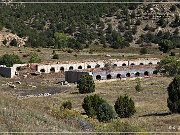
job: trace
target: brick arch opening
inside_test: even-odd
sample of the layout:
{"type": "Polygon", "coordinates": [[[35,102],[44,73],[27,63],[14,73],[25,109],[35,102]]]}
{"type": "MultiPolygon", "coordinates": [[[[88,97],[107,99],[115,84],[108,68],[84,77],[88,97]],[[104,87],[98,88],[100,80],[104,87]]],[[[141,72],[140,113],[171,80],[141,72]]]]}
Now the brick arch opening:
{"type": "Polygon", "coordinates": [[[144,76],[149,76],[149,72],[147,71],[145,71],[144,74],[144,76]]]}
{"type": "Polygon", "coordinates": [[[114,64],[114,67],[117,67],[117,64],[114,64]]]}
{"type": "Polygon", "coordinates": [[[147,64],[151,65],[154,63],[150,62],[147,64]]]}
{"type": "Polygon", "coordinates": [[[127,72],[126,77],[130,77],[131,76],[129,72],[128,74],[127,72]]]}
{"type": "Polygon", "coordinates": [[[64,72],[64,67],[60,67],[60,71],[63,72],[64,72]]]}
{"type": "Polygon", "coordinates": [[[71,67],[70,65],[69,70],[73,70],[74,69],[72,65],[71,67]]]}
{"type": "Polygon", "coordinates": [[[126,66],[125,62],[124,64],[123,62],[122,66],[126,66]]]}
{"type": "Polygon", "coordinates": [[[137,72],[135,74],[136,77],[140,76],[140,74],[141,73],[137,72]]]}
{"type": "Polygon", "coordinates": [[[99,75],[97,75],[96,78],[96,80],[101,80],[101,76],[99,75]]]}
{"type": "Polygon", "coordinates": [[[79,67],[78,65],[78,69],[82,69],[82,68],[81,64],[79,67]]]}
{"type": "Polygon", "coordinates": [[[51,67],[50,72],[53,73],[55,72],[55,68],[53,67],[51,67]]]}
{"type": "Polygon", "coordinates": [[[112,78],[111,74],[109,74],[106,76],[107,80],[112,79],[112,78]]]}
{"type": "Polygon", "coordinates": [[[116,78],[121,79],[121,74],[117,74],[116,78]]]}
{"type": "Polygon", "coordinates": [[[87,65],[87,68],[91,68],[91,65],[87,65]]]}
{"type": "Polygon", "coordinates": [[[40,71],[41,73],[45,73],[45,69],[41,69],[40,71]]]}

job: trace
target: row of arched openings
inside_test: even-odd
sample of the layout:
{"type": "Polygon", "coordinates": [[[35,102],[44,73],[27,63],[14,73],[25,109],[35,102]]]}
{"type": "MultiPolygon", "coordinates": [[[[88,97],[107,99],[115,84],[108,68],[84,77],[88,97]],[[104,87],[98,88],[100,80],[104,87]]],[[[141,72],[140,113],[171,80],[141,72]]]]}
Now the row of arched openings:
{"type": "MultiPolygon", "coordinates": [[[[106,77],[107,80],[112,79],[112,75],[110,74],[109,73],[106,77]]],[[[117,79],[121,79],[122,75],[121,74],[117,74],[116,77],[117,79]]],[[[101,75],[97,75],[96,78],[96,80],[101,80],[101,75]]],[[[140,76],[140,72],[136,72],[135,75],[135,77],[139,77],[140,76]]],[[[149,72],[147,71],[145,71],[144,74],[144,76],[149,76],[149,72]]],[[[132,74],[128,73],[127,72],[126,77],[131,77],[131,75],[132,74]]],[[[157,74],[158,73],[156,69],[154,72],[153,70],[153,74],[157,74]]]]}

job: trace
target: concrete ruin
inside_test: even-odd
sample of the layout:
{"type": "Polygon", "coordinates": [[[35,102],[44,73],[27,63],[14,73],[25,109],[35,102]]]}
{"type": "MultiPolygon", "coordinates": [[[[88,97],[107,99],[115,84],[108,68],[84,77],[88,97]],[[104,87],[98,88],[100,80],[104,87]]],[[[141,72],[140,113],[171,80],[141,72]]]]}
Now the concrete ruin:
{"type": "Polygon", "coordinates": [[[149,58],[145,59],[140,59],[126,60],[114,59],[108,60],[94,61],[76,62],[68,62],[59,64],[49,64],[45,65],[41,64],[37,65],[37,71],[43,73],[49,73],[56,72],[54,73],[61,72],[72,70],[80,70],[94,68],[103,68],[105,65],[105,63],[110,62],[116,67],[124,67],[128,66],[143,65],[155,65],[159,63],[160,61],[160,59],[154,58],[149,58]]]}
{"type": "Polygon", "coordinates": [[[117,79],[121,79],[135,77],[144,77],[153,76],[157,76],[158,72],[157,73],[156,66],[154,65],[145,65],[147,66],[141,65],[137,65],[139,66],[120,67],[117,67],[109,69],[104,68],[92,69],[79,70],[67,71],[65,73],[65,80],[69,83],[74,83],[78,82],[81,76],[82,75],[87,74],[92,76],[93,78],[93,80],[104,80],[117,79]]]}
{"type": "Polygon", "coordinates": [[[17,70],[19,66],[20,67],[28,65],[26,64],[14,64],[13,67],[7,67],[4,65],[0,65],[0,75],[4,77],[11,78],[12,78],[18,74],[17,70]]]}
{"type": "Polygon", "coordinates": [[[63,73],[66,71],[80,70],[91,69],[95,69],[104,68],[106,63],[110,62],[111,63],[113,67],[125,67],[121,70],[124,70],[132,66],[132,67],[141,66],[141,67],[148,66],[157,65],[160,61],[160,59],[154,58],[148,58],[144,59],[140,59],[126,60],[114,59],[108,60],[94,61],[76,62],[65,62],[53,64],[52,63],[50,64],[14,64],[13,67],[7,67],[2,65],[0,68],[0,75],[11,78],[17,75],[18,75],[18,68],[25,67],[31,67],[33,66],[33,72],[42,73],[57,73],[61,72],[63,73]]]}

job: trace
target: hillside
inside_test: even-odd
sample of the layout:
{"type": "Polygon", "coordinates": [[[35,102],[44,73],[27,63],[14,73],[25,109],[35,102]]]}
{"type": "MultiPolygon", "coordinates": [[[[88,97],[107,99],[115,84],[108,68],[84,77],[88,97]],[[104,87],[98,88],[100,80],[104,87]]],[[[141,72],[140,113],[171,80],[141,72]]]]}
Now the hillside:
{"type": "Polygon", "coordinates": [[[101,7],[97,4],[34,4],[0,4],[0,28],[5,27],[14,33],[21,37],[28,37],[28,41],[26,42],[26,46],[35,47],[69,48],[78,49],[88,48],[92,46],[103,46],[104,48],[108,47],[116,49],[122,48],[130,46],[137,47],[144,47],[154,45],[160,45],[161,51],[166,52],[172,49],[180,46],[179,40],[180,38],[179,32],[180,20],[179,16],[180,14],[180,4],[171,3],[155,4],[146,3],[140,4],[101,4],[101,7]]]}

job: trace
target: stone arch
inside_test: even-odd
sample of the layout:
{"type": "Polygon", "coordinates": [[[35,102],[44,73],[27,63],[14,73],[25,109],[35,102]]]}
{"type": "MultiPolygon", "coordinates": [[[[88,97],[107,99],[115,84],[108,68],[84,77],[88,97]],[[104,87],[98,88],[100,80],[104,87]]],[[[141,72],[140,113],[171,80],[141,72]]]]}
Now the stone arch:
{"type": "Polygon", "coordinates": [[[81,64],[79,67],[78,65],[78,69],[82,69],[82,68],[81,64]]]}
{"type": "Polygon", "coordinates": [[[121,78],[121,74],[117,74],[116,78],[122,79],[121,78]]]}
{"type": "Polygon", "coordinates": [[[98,64],[96,64],[95,68],[100,68],[100,65],[98,64]]]}
{"type": "Polygon", "coordinates": [[[51,67],[50,70],[51,73],[54,73],[55,72],[55,68],[53,67],[51,67]]]}
{"type": "Polygon", "coordinates": [[[64,67],[60,67],[60,71],[63,72],[64,72],[64,67]]]}
{"type": "Polygon", "coordinates": [[[87,68],[91,68],[91,65],[87,65],[87,68]]]}
{"type": "Polygon", "coordinates": [[[41,73],[45,73],[45,69],[41,69],[40,71],[41,73]]]}
{"type": "Polygon", "coordinates": [[[117,67],[117,64],[114,64],[114,67],[117,67]]]}
{"type": "Polygon", "coordinates": [[[112,78],[111,74],[109,74],[106,76],[107,80],[112,79],[112,78]]]}
{"type": "Polygon", "coordinates": [[[140,63],[139,65],[144,65],[144,63],[140,63]]]}
{"type": "Polygon", "coordinates": [[[122,66],[126,66],[125,62],[124,64],[123,62],[122,66]]]}
{"type": "Polygon", "coordinates": [[[145,71],[144,74],[144,76],[149,76],[149,72],[147,71],[145,71]]]}
{"type": "Polygon", "coordinates": [[[134,63],[129,64],[132,66],[133,66],[136,64],[134,63]]]}
{"type": "Polygon", "coordinates": [[[74,68],[75,67],[71,66],[70,65],[69,70],[73,70],[74,68]]]}
{"type": "Polygon", "coordinates": [[[129,72],[128,74],[127,72],[126,77],[130,77],[131,76],[129,72]]]}
{"type": "Polygon", "coordinates": [[[101,76],[99,75],[97,75],[96,78],[96,80],[101,80],[101,76]]]}
{"type": "Polygon", "coordinates": [[[140,74],[141,73],[137,72],[135,74],[136,77],[140,76],[140,74]]]}
{"type": "Polygon", "coordinates": [[[154,63],[150,62],[147,64],[151,65],[154,63]]]}

